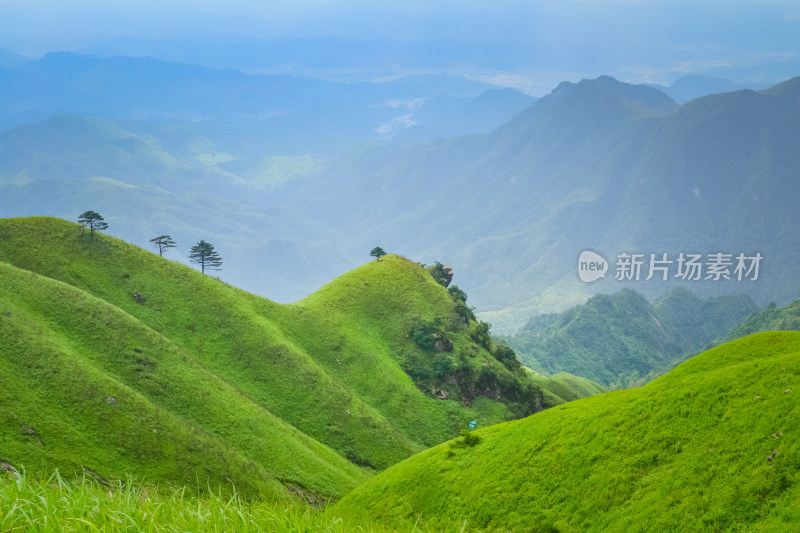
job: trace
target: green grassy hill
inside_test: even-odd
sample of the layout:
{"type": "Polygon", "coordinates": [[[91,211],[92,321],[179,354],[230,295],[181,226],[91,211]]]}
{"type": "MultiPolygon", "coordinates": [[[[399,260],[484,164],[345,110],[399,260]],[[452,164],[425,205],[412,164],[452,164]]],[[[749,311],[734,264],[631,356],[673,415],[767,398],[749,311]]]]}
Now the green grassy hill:
{"type": "Polygon", "coordinates": [[[58,467],[65,472],[87,470],[107,479],[123,479],[128,471],[141,479],[204,487],[206,479],[213,485],[233,483],[247,494],[288,495],[283,484],[290,484],[330,496],[340,496],[368,475],[333,451],[279,419],[220,377],[206,370],[195,358],[169,340],[120,309],[71,286],[0,262],[0,362],[0,459],[15,465],[58,467]]]}
{"type": "Polygon", "coordinates": [[[478,323],[458,324],[450,296],[420,265],[393,255],[355,269],[296,304],[283,305],[255,296],[122,241],[98,233],[93,240],[82,227],[56,218],[0,219],[2,358],[6,366],[0,460],[28,466],[86,467],[104,477],[121,477],[125,471],[182,484],[208,478],[215,482],[230,478],[247,487],[282,493],[284,483],[338,498],[375,469],[382,469],[432,445],[456,436],[468,421],[478,418],[481,426],[516,418],[561,401],[548,396],[521,370],[511,371],[474,340],[478,323]],[[418,347],[408,334],[415,322],[442,320],[453,351],[438,353],[418,347]],[[439,369],[441,374],[414,380],[407,371],[439,369]],[[76,444],[91,434],[86,448],[76,444]]]}
{"type": "Polygon", "coordinates": [[[359,486],[334,507],[340,515],[403,528],[418,520],[438,530],[527,531],[720,531],[725,530],[788,531],[800,524],[800,439],[800,332],[769,332],[750,336],[702,353],[641,388],[612,392],[565,404],[520,420],[474,431],[479,441],[460,439],[436,447],[396,465],[359,486]]]}
{"type": "Polygon", "coordinates": [[[550,398],[550,402],[554,404],[559,404],[607,392],[606,388],[591,380],[564,372],[561,372],[549,377],[543,375],[533,370],[526,367],[532,378],[542,389],[546,397],[550,398]]]}

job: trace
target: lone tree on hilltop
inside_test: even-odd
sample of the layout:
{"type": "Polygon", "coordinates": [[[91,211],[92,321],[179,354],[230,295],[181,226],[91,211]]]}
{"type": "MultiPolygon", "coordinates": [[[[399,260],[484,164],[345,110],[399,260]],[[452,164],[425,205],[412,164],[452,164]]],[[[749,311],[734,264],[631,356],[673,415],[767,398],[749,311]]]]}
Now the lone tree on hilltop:
{"type": "Polygon", "coordinates": [[[379,261],[382,256],[386,255],[386,252],[380,247],[376,247],[370,252],[370,256],[375,257],[379,261]]]}
{"type": "Polygon", "coordinates": [[[207,266],[212,269],[219,270],[222,263],[222,259],[214,249],[213,245],[202,240],[192,247],[189,256],[190,261],[201,265],[201,270],[204,274],[207,266]]]}
{"type": "Polygon", "coordinates": [[[163,252],[167,249],[171,248],[176,247],[175,241],[168,235],[162,235],[157,237],[150,240],[151,243],[158,247],[160,257],[163,256],[163,252]]]}
{"type": "Polygon", "coordinates": [[[94,211],[89,210],[81,214],[78,219],[79,223],[90,229],[91,238],[93,238],[95,230],[100,231],[107,229],[108,225],[100,214],[94,211]]]}

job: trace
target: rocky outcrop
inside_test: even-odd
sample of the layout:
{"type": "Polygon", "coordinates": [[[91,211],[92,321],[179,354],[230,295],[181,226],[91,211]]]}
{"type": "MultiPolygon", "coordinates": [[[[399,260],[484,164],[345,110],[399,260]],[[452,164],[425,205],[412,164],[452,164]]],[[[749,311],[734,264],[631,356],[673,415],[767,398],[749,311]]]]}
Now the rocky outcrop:
{"type": "Polygon", "coordinates": [[[443,285],[447,288],[450,284],[452,282],[453,276],[454,275],[452,267],[445,265],[443,267],[443,271],[445,278],[445,285],[443,285]]]}

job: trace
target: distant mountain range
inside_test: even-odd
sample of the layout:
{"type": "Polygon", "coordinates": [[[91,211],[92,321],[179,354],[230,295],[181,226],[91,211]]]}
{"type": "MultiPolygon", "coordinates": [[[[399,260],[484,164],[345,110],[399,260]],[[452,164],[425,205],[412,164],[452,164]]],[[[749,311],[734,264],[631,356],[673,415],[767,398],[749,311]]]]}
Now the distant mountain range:
{"type": "Polygon", "coordinates": [[[780,307],[772,303],[760,311],[749,316],[739,324],[733,327],[727,335],[715,340],[714,345],[718,345],[755,333],[767,331],[800,331],[800,300],[797,300],[786,306],[780,307]]]}
{"type": "Polygon", "coordinates": [[[14,52],[8,50],[0,49],[0,68],[8,68],[18,66],[31,60],[31,59],[18,53],[14,52]]]}
{"type": "Polygon", "coordinates": [[[601,383],[618,387],[635,386],[641,380],[647,380],[669,370],[690,356],[700,351],[717,338],[726,334],[733,326],[758,309],[748,296],[729,295],[701,300],[683,287],[675,287],[651,304],[641,295],[630,289],[623,289],[611,295],[596,295],[583,304],[557,314],[536,316],[514,335],[505,339],[516,351],[525,365],[549,375],[563,371],[586,377],[601,383]]]}
{"type": "MultiPolygon", "coordinates": [[[[656,89],[627,85],[605,77],[561,86],[496,131],[483,136],[459,138],[409,148],[385,147],[333,162],[314,183],[287,183],[283,205],[299,205],[299,212],[358,236],[354,251],[373,241],[420,258],[438,258],[454,266],[482,312],[512,308],[531,311],[559,309],[597,292],[615,292],[626,285],[653,298],[677,283],[705,296],[735,292],[747,293],[762,305],[772,300],[784,303],[797,296],[800,244],[795,230],[800,223],[800,213],[793,207],[800,195],[797,185],[800,166],[800,77],[762,92],[743,91],[704,97],[681,106],[656,89]],[[683,281],[676,278],[679,254],[699,254],[704,262],[714,253],[764,257],[759,279],[707,281],[683,281]],[[639,280],[615,280],[615,259],[625,253],[672,260],[666,281],[641,274],[639,280]],[[591,284],[582,283],[577,276],[578,255],[587,248],[601,252],[611,266],[606,278],[591,284]]],[[[486,314],[491,321],[505,319],[501,314],[486,314]]]]}
{"type": "Polygon", "coordinates": [[[566,309],[598,292],[611,293],[627,286],[652,299],[677,284],[703,297],[745,292],[759,305],[787,303],[797,297],[800,215],[796,209],[800,163],[800,77],[759,92],[744,90],[696,98],[682,106],[654,87],[628,85],[607,77],[559,85],[551,94],[532,103],[517,92],[497,91],[461,78],[418,76],[380,84],[347,84],[217,71],[134,58],[103,59],[54,54],[1,72],[0,115],[12,123],[24,115],[71,113],[0,133],[0,215],[9,216],[48,214],[73,219],[87,208],[102,212],[111,223],[110,233],[140,244],[166,231],[186,242],[210,239],[229,257],[222,278],[248,290],[284,301],[298,300],[325,281],[356,266],[375,245],[428,263],[438,260],[455,267],[457,283],[470,293],[472,303],[500,334],[522,326],[532,315],[566,309]],[[691,281],[676,278],[679,254],[699,254],[706,268],[713,254],[762,256],[758,279],[691,281]],[[578,280],[578,255],[589,248],[609,263],[605,278],[588,284],[578,280]],[[617,259],[624,254],[640,254],[647,261],[639,280],[615,281],[617,259]],[[661,272],[646,282],[648,263],[667,254],[669,281],[661,281],[661,272]],[[93,107],[100,119],[78,116],[93,107]],[[361,140],[382,138],[379,143],[363,144],[361,140]]]}
{"type": "Polygon", "coordinates": [[[667,86],[654,84],[648,85],[665,93],[676,101],[682,104],[697,98],[709,95],[744,90],[763,90],[768,88],[773,84],[763,83],[743,83],[730,80],[699,75],[687,75],[679,78],[667,86]]]}
{"type": "Polygon", "coordinates": [[[411,75],[381,82],[339,82],[282,75],[249,75],[242,72],[165,62],[150,58],[117,57],[105,58],[60,52],[48,54],[36,61],[18,62],[11,55],[5,63],[9,68],[0,69],[0,82],[4,89],[0,98],[0,130],[64,113],[175,124],[189,124],[215,134],[222,143],[255,145],[262,154],[291,155],[294,151],[331,153],[331,145],[340,148],[359,141],[390,139],[411,125],[420,124],[412,138],[423,141],[434,136],[486,132],[501,125],[517,112],[534,102],[534,98],[509,89],[494,97],[476,98],[482,93],[496,88],[488,84],[457,76],[433,74],[411,75]],[[418,118],[414,110],[424,103],[426,107],[418,118]]]}

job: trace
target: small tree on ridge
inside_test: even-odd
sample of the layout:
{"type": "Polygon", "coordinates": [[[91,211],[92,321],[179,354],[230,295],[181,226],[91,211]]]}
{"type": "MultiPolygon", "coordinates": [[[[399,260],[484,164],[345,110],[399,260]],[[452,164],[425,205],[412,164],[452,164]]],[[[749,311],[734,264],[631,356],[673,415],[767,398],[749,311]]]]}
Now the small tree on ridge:
{"type": "Polygon", "coordinates": [[[157,237],[150,240],[151,243],[158,247],[160,257],[163,256],[163,253],[166,249],[176,247],[175,241],[168,235],[162,235],[157,237]]]}
{"type": "Polygon", "coordinates": [[[191,262],[201,265],[201,271],[205,274],[205,268],[208,267],[219,271],[222,263],[222,259],[214,249],[213,245],[202,240],[192,247],[189,256],[191,262]]]}
{"type": "Polygon", "coordinates": [[[92,239],[96,230],[101,231],[107,229],[108,225],[100,214],[94,211],[90,210],[81,214],[78,219],[79,223],[90,229],[90,234],[92,239]]]}
{"type": "Polygon", "coordinates": [[[375,257],[379,261],[382,256],[386,255],[386,253],[380,246],[376,247],[370,252],[370,256],[375,257]]]}

